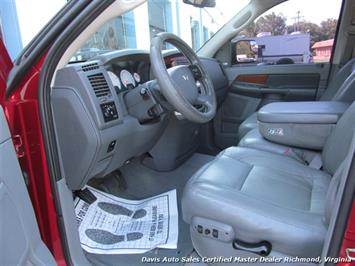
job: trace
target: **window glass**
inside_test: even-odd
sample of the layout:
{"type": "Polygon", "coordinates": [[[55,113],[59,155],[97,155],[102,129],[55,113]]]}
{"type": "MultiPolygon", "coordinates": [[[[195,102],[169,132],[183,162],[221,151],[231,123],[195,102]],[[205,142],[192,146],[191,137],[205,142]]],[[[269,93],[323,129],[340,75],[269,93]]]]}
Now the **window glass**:
{"type": "Polygon", "coordinates": [[[290,0],[271,9],[258,18],[238,35],[232,42],[234,43],[234,54],[233,59],[234,63],[283,64],[306,63],[322,63],[330,61],[338,19],[341,7],[341,0],[323,1],[325,0],[290,0]],[[255,42],[257,53],[256,61],[250,60],[247,53],[244,53],[247,49],[240,49],[240,45],[246,47],[250,46],[250,42],[255,42]]]}
{"type": "Polygon", "coordinates": [[[38,33],[50,20],[67,2],[67,0],[50,0],[52,1],[44,0],[0,0],[0,19],[2,26],[1,33],[2,31],[2,38],[7,49],[12,59],[15,59],[21,51],[38,33]]]}
{"type": "Polygon", "coordinates": [[[198,21],[194,20],[193,21],[191,17],[191,30],[192,44],[192,48],[195,50],[197,50],[199,46],[200,42],[200,25],[198,21]]]}
{"type": "MultiPolygon", "coordinates": [[[[167,1],[155,0],[148,0],[148,4],[149,26],[150,38],[152,38],[157,34],[161,32],[170,32],[172,31],[171,8],[171,2],[167,1]]],[[[168,47],[165,43],[164,48],[168,48],[168,47]]]]}
{"type": "Polygon", "coordinates": [[[149,0],[148,3],[149,24],[150,32],[150,36],[151,38],[155,36],[157,34],[161,32],[171,31],[172,26],[171,15],[171,3],[168,1],[164,2],[157,0],[149,0]]]}
{"type": "MultiPolygon", "coordinates": [[[[76,54],[71,61],[80,61],[87,60],[103,53],[110,51],[128,48],[150,49],[150,39],[160,32],[170,32],[176,34],[191,46],[196,51],[213,36],[214,32],[218,31],[224,24],[240,11],[243,7],[249,3],[249,0],[228,1],[224,0],[216,0],[216,8],[197,8],[191,5],[187,5],[181,0],[148,0],[148,1],[131,11],[108,22],[90,38],[80,50],[76,54]]],[[[173,46],[166,44],[163,49],[171,49],[173,46]]]]}

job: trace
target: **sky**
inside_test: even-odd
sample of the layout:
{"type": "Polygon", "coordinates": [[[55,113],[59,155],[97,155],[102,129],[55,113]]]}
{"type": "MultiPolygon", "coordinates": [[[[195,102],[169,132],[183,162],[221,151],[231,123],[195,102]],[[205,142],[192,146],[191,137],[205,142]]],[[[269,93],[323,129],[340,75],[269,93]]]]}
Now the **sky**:
{"type": "Polygon", "coordinates": [[[303,16],[303,20],[314,23],[319,24],[320,22],[329,18],[334,18],[338,19],[340,11],[341,5],[341,0],[290,0],[275,7],[269,11],[273,11],[277,14],[282,12],[287,18],[287,24],[289,25],[294,23],[293,17],[296,17],[296,12],[300,10],[300,16],[303,16]]]}
{"type": "Polygon", "coordinates": [[[17,12],[21,34],[22,41],[24,46],[30,42],[33,38],[58,11],[64,6],[67,1],[65,0],[15,0],[17,12]]]}
{"type": "MultiPolygon", "coordinates": [[[[300,15],[302,19],[306,21],[311,22],[318,24],[322,21],[328,18],[338,18],[340,12],[341,4],[342,0],[290,0],[280,4],[265,13],[275,12],[277,14],[281,13],[288,18],[286,23],[291,26],[294,22],[293,17],[296,17],[297,13],[295,12],[300,11],[300,15]]],[[[250,1],[243,0],[216,0],[216,7],[221,10],[224,14],[226,18],[231,18],[237,9],[238,11],[250,1]]]]}

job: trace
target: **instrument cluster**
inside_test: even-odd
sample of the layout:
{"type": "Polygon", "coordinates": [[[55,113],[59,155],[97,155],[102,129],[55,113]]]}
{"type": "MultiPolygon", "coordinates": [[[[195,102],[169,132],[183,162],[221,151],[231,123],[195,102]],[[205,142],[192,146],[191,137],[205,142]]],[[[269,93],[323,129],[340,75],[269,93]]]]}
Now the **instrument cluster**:
{"type": "Polygon", "coordinates": [[[123,69],[119,71],[119,73],[112,71],[108,71],[108,74],[115,89],[117,94],[124,91],[132,89],[138,86],[141,82],[141,76],[136,72],[131,73],[128,69],[123,69]]]}

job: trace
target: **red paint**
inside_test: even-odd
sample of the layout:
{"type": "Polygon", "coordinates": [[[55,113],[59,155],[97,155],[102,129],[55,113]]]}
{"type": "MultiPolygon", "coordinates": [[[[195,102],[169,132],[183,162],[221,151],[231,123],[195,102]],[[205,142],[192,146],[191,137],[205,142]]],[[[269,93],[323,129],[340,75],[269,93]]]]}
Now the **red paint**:
{"type": "Polygon", "coordinates": [[[13,64],[7,51],[2,39],[0,39],[0,86],[0,102],[1,104],[4,100],[5,93],[6,87],[6,83],[8,75],[13,66],[13,64]]]}
{"type": "MultiPolygon", "coordinates": [[[[355,201],[353,201],[352,208],[348,221],[348,223],[346,231],[344,235],[342,246],[340,252],[339,257],[343,258],[347,258],[346,251],[344,251],[348,248],[350,248],[354,249],[355,247],[355,201]]],[[[348,266],[355,265],[355,261],[347,263],[338,263],[337,266],[348,266]]],[[[352,256],[355,256],[355,253],[352,253],[352,256]]]]}
{"type": "Polygon", "coordinates": [[[26,74],[14,92],[5,100],[4,94],[6,81],[9,70],[9,62],[5,55],[4,48],[0,40],[0,61],[2,66],[0,70],[0,79],[1,105],[3,106],[9,125],[12,136],[20,136],[23,143],[22,147],[23,155],[19,160],[22,170],[28,174],[28,189],[36,215],[37,220],[42,239],[53,255],[58,265],[66,265],[63,252],[57,220],[57,215],[53,199],[50,178],[48,171],[44,145],[41,130],[38,103],[38,83],[40,71],[46,55],[43,55],[33,67],[26,74]]]}

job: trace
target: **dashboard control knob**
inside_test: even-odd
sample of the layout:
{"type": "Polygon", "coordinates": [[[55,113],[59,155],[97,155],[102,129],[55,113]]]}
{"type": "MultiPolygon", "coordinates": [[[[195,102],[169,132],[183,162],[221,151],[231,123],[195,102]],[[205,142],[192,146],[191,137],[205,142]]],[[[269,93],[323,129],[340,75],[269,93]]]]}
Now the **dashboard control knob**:
{"type": "Polygon", "coordinates": [[[144,100],[146,100],[150,98],[149,93],[147,88],[141,88],[140,93],[140,94],[144,100]]]}
{"type": "Polygon", "coordinates": [[[148,92],[147,88],[142,88],[140,91],[141,96],[142,95],[146,95],[148,92]]]}

